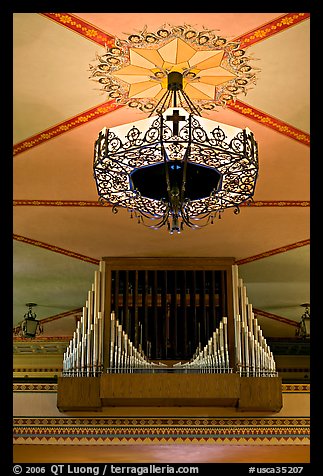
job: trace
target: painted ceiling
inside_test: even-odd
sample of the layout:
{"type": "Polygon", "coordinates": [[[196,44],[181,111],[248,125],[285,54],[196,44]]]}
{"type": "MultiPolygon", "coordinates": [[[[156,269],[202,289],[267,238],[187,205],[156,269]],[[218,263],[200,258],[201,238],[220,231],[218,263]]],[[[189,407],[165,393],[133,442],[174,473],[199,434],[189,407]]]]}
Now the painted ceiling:
{"type": "MultiPolygon", "coordinates": [[[[35,312],[44,325],[44,336],[55,339],[71,336],[75,326],[75,319],[85,302],[101,258],[110,256],[177,257],[234,257],[247,288],[248,300],[252,303],[266,337],[290,337],[295,335],[296,326],[303,312],[302,304],[310,301],[309,263],[310,253],[310,132],[309,127],[310,105],[309,71],[310,43],[310,19],[307,13],[13,13],[13,134],[14,142],[13,175],[14,196],[13,211],[13,324],[20,322],[27,310],[26,303],[36,303],[35,312]],[[248,128],[253,132],[259,148],[259,173],[253,201],[249,206],[242,206],[238,216],[229,208],[212,225],[200,230],[185,229],[180,235],[170,235],[165,228],[157,231],[148,229],[133,220],[124,208],[114,215],[112,209],[99,203],[93,172],[93,152],[98,133],[103,127],[109,128],[146,118],[147,112],[120,103],[107,92],[91,73],[93,66],[118,40],[125,40],[129,35],[155,32],[166,25],[191,27],[198,32],[214,32],[220,37],[239,44],[256,72],[256,81],[225,104],[205,112],[207,118],[239,128],[248,128]]],[[[198,90],[212,99],[219,85],[212,79],[198,90]]],[[[137,81],[128,79],[133,97],[141,90],[142,77],[137,81]]],[[[177,46],[173,44],[162,52],[168,62],[177,46]]],[[[147,52],[137,68],[143,68],[151,57],[147,52]]],[[[219,68],[217,60],[213,58],[212,68],[219,68]]]]}

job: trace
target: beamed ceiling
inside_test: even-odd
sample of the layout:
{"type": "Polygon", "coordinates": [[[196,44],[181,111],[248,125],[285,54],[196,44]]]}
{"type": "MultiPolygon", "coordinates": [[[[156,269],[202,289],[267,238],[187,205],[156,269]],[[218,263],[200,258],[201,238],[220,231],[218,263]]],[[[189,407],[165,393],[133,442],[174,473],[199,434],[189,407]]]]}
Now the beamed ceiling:
{"type": "Polygon", "coordinates": [[[293,337],[303,310],[300,305],[310,300],[309,266],[310,246],[310,180],[309,87],[310,19],[308,13],[69,13],[13,13],[13,113],[14,160],[13,171],[14,198],[13,209],[13,325],[22,320],[28,302],[37,303],[36,316],[43,321],[47,338],[71,336],[75,326],[75,316],[84,305],[100,259],[105,256],[180,257],[234,257],[247,288],[247,295],[254,308],[266,337],[293,337]],[[136,223],[124,209],[113,215],[111,207],[100,206],[93,174],[93,155],[94,143],[100,130],[145,118],[147,113],[116,103],[90,76],[90,65],[115,42],[115,38],[126,39],[131,33],[153,31],[166,24],[173,25],[191,25],[198,31],[215,30],[217,34],[231,41],[238,41],[258,73],[256,84],[223,106],[207,113],[208,118],[240,128],[248,127],[254,133],[259,149],[259,173],[253,203],[249,206],[242,206],[238,216],[230,208],[212,225],[200,230],[185,229],[180,235],[170,235],[165,228],[155,232],[136,223]]]}

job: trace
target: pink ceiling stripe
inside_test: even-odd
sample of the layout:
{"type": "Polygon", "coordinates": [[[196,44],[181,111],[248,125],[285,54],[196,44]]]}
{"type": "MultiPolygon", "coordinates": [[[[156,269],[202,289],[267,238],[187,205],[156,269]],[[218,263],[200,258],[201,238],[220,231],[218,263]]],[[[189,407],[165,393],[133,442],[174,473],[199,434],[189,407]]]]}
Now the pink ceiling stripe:
{"type": "MultiPolygon", "coordinates": [[[[236,38],[234,41],[239,41],[241,42],[240,46],[243,48],[259,42],[296,24],[309,18],[311,13],[289,13],[280,17],[250,31],[236,38]]],[[[114,46],[115,37],[93,25],[71,14],[65,13],[39,13],[44,16],[78,33],[86,38],[103,46],[114,46]]]]}
{"type": "Polygon", "coordinates": [[[65,13],[41,13],[41,15],[45,16],[65,27],[98,44],[105,46],[111,47],[115,46],[115,37],[107,33],[95,26],[71,14],[65,13]]]}
{"type": "MultiPolygon", "coordinates": [[[[70,119],[45,130],[15,145],[12,152],[14,156],[56,137],[90,121],[123,107],[124,106],[113,101],[109,101],[86,111],[70,119]]],[[[277,131],[306,145],[310,145],[310,135],[295,128],[282,121],[240,101],[236,100],[235,102],[229,102],[227,107],[237,112],[277,131]]]]}
{"type": "MultiPolygon", "coordinates": [[[[71,257],[94,264],[99,264],[99,259],[92,258],[72,251],[68,250],[36,240],[30,238],[15,234],[13,234],[13,239],[22,242],[36,246],[71,257]]],[[[264,252],[260,254],[249,257],[244,259],[236,260],[235,264],[240,265],[244,264],[284,252],[304,246],[310,245],[310,239],[306,239],[289,245],[264,252]]]]}
{"type": "Polygon", "coordinates": [[[70,119],[58,124],[15,145],[13,155],[19,154],[33,147],[43,143],[75,128],[86,123],[105,115],[124,106],[113,101],[109,101],[77,115],[70,119]]]}
{"type": "Polygon", "coordinates": [[[240,206],[247,207],[310,207],[310,201],[300,200],[277,200],[271,201],[267,200],[263,200],[261,201],[257,201],[247,202],[240,204],[240,206]]]}
{"type": "Polygon", "coordinates": [[[82,308],[77,308],[69,311],[63,312],[43,319],[41,319],[41,323],[44,324],[50,322],[66,317],[71,316],[82,313],[82,308]]]}
{"type": "Polygon", "coordinates": [[[270,313],[259,309],[253,308],[253,311],[255,315],[265,317],[270,319],[279,321],[279,322],[283,323],[296,327],[298,327],[299,324],[298,323],[294,321],[275,314],[270,313]]]}
{"type": "Polygon", "coordinates": [[[253,107],[238,100],[231,102],[233,101],[228,102],[227,107],[237,112],[242,114],[247,117],[254,120],[259,123],[300,142],[306,145],[310,145],[310,135],[288,124],[253,107]]]}
{"type": "Polygon", "coordinates": [[[68,250],[52,245],[36,240],[19,235],[14,234],[13,237],[15,240],[46,249],[50,251],[62,254],[71,257],[87,262],[98,265],[99,263],[99,259],[92,258],[72,251],[68,250]]]}
{"type": "Polygon", "coordinates": [[[290,250],[309,245],[310,243],[310,239],[306,239],[286,246],[281,247],[271,250],[243,259],[237,260],[234,264],[240,265],[244,264],[261,259],[266,258],[273,255],[283,253],[290,250]]]}
{"type": "Polygon", "coordinates": [[[289,13],[274,20],[254,29],[253,30],[238,37],[233,41],[240,41],[240,47],[245,48],[257,43],[291,27],[309,18],[311,13],[289,13]]]}

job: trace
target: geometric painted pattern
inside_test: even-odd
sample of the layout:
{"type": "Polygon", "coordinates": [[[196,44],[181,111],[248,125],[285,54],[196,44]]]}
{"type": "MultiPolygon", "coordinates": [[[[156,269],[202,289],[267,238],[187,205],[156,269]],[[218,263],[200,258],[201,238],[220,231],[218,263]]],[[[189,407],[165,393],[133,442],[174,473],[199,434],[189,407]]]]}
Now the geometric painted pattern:
{"type": "MultiPolygon", "coordinates": [[[[58,444],[67,445],[71,444],[84,445],[94,444],[98,445],[111,444],[179,444],[183,443],[216,444],[270,444],[274,445],[289,444],[310,445],[310,417],[256,417],[247,415],[243,417],[224,417],[220,416],[208,417],[183,416],[179,417],[147,417],[137,416],[125,417],[111,416],[42,417],[13,417],[13,444],[58,444]]],[[[57,393],[57,384],[33,383],[28,384],[18,383],[13,385],[13,391],[27,393],[32,392],[57,393]]],[[[310,393],[310,384],[282,384],[282,393],[310,393]]]]}
{"type": "MultiPolygon", "coordinates": [[[[37,393],[41,392],[50,393],[57,393],[57,383],[13,383],[13,392],[33,392],[37,393]]],[[[310,384],[282,384],[282,393],[310,393],[310,384]]]]}
{"type": "Polygon", "coordinates": [[[14,428],[13,435],[15,444],[108,444],[130,444],[192,443],[277,444],[309,444],[310,426],[310,419],[306,417],[289,418],[285,417],[277,418],[271,418],[246,417],[242,418],[222,417],[207,417],[203,418],[189,417],[176,418],[172,417],[159,418],[153,417],[126,417],[76,418],[72,417],[56,418],[29,418],[20,417],[14,419],[14,428]]]}
{"type": "Polygon", "coordinates": [[[33,393],[57,393],[57,384],[55,383],[15,383],[17,384],[13,384],[13,391],[14,393],[19,392],[28,393],[32,392],[33,393]]]}
{"type": "Polygon", "coordinates": [[[310,384],[283,384],[282,387],[282,392],[285,393],[310,393],[310,384]]]}

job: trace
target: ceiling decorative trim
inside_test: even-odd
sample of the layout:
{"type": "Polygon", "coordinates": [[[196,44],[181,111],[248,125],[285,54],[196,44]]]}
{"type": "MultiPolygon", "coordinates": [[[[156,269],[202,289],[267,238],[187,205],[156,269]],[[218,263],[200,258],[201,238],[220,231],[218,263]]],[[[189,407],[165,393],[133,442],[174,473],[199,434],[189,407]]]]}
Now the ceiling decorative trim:
{"type": "MultiPolygon", "coordinates": [[[[167,75],[174,70],[183,73],[183,90],[195,100],[199,110],[211,110],[218,106],[225,107],[227,102],[231,100],[235,101],[237,95],[247,91],[256,81],[259,68],[255,68],[247,63],[253,58],[245,56],[245,50],[240,47],[240,41],[228,41],[213,30],[197,31],[192,25],[174,26],[165,23],[155,32],[147,30],[147,26],[141,31],[129,35],[124,41],[116,37],[114,47],[106,47],[105,54],[96,55],[96,65],[90,65],[90,79],[100,83],[110,98],[134,108],[138,108],[144,112],[151,112],[159,106],[167,88],[167,75]]],[[[291,14],[269,22],[269,27],[256,30],[247,40],[255,39],[292,25],[296,21],[303,18],[303,14],[291,14]]]]}
{"type": "MultiPolygon", "coordinates": [[[[30,137],[14,146],[14,156],[57,136],[85,123],[109,113],[123,106],[114,101],[109,101],[97,106],[30,137]]],[[[290,125],[283,122],[238,100],[226,103],[229,108],[277,131],[303,143],[309,145],[310,141],[309,134],[299,130],[290,125]]],[[[103,46],[114,46],[116,38],[111,35],[100,30],[75,16],[64,13],[39,13],[42,15],[62,25],[103,46]]],[[[242,42],[241,47],[253,44],[309,18],[310,13],[291,13],[283,16],[233,40],[242,42]]]]}
{"type": "Polygon", "coordinates": [[[253,311],[255,315],[268,318],[274,320],[278,321],[285,324],[290,325],[294,327],[298,327],[299,325],[299,323],[281,316],[265,311],[259,309],[253,308],[253,311]]]}
{"type": "Polygon", "coordinates": [[[97,106],[96,106],[73,117],[41,132],[32,136],[29,138],[15,145],[13,151],[14,156],[40,144],[56,137],[75,128],[118,109],[124,105],[118,104],[114,101],[109,101],[97,106]]]}
{"type": "Polygon", "coordinates": [[[260,201],[255,200],[249,203],[244,203],[239,206],[262,207],[310,207],[310,201],[298,200],[280,200],[268,201],[264,200],[260,201]]]}
{"type": "Polygon", "coordinates": [[[119,103],[150,113],[164,110],[163,102],[168,88],[168,75],[172,72],[181,72],[183,80],[183,93],[187,94],[194,102],[196,110],[200,112],[204,109],[210,111],[218,106],[225,107],[227,102],[243,92],[246,93],[256,82],[259,69],[248,64],[254,59],[245,55],[245,51],[239,47],[239,42],[229,41],[225,38],[217,34],[217,30],[204,29],[200,31],[191,25],[176,26],[166,23],[154,32],[146,28],[129,35],[124,41],[116,37],[114,48],[106,48],[105,54],[100,55],[96,54],[96,64],[90,64],[90,79],[99,83],[110,99],[115,99],[119,103]]]}
{"type": "MultiPolygon", "coordinates": [[[[112,207],[112,205],[106,202],[102,203],[98,201],[84,200],[25,200],[20,199],[20,200],[13,200],[13,206],[37,206],[70,207],[112,207]]],[[[240,206],[253,207],[310,207],[310,201],[298,200],[281,200],[269,201],[263,200],[261,201],[256,201],[245,203],[240,204],[240,206]]]]}
{"type": "Polygon", "coordinates": [[[261,259],[277,254],[283,253],[300,247],[310,245],[310,239],[306,239],[286,246],[281,247],[268,251],[259,254],[243,259],[237,260],[234,264],[240,265],[244,264],[261,259]]]}
{"type": "Polygon", "coordinates": [[[231,101],[227,103],[227,107],[234,111],[238,112],[251,119],[261,124],[271,128],[277,132],[281,133],[306,145],[310,145],[310,135],[272,116],[246,104],[236,98],[235,102],[231,101]]]}
{"type": "Polygon", "coordinates": [[[12,239],[22,242],[43,248],[53,252],[59,253],[70,257],[74,258],[97,265],[98,265],[100,260],[93,258],[68,250],[52,245],[36,240],[19,235],[14,234],[12,239]]]}
{"type": "MultiPolygon", "coordinates": [[[[125,106],[124,104],[119,104],[111,100],[73,117],[56,125],[30,137],[27,139],[16,144],[13,149],[13,156],[17,155],[38,145],[56,137],[77,127],[107,114],[125,106]]],[[[310,145],[310,135],[274,117],[269,115],[238,100],[234,102],[231,101],[226,104],[228,108],[245,116],[280,133],[298,141],[306,145],[310,145]]]]}
{"type": "Polygon", "coordinates": [[[42,15],[60,24],[65,27],[70,29],[84,37],[100,45],[104,46],[108,46],[112,47],[115,43],[115,39],[111,34],[107,33],[95,26],[71,14],[65,13],[39,13],[42,15]]]}
{"type": "MultiPolygon", "coordinates": [[[[47,249],[51,251],[63,254],[74,258],[94,264],[98,265],[100,260],[83,255],[55,246],[36,240],[19,235],[13,233],[13,239],[22,242],[43,248],[47,249]]],[[[310,244],[310,239],[307,239],[282,247],[271,250],[246,258],[235,261],[235,264],[240,265],[270,256],[288,251],[299,247],[306,246],[310,244]]]]}
{"type": "MultiPolygon", "coordinates": [[[[102,205],[99,201],[83,200],[13,200],[13,206],[43,206],[64,207],[102,207],[102,205]]],[[[105,202],[104,206],[113,206],[105,202]]]]}
{"type": "MultiPolygon", "coordinates": [[[[280,17],[250,31],[232,40],[241,42],[241,47],[248,47],[301,22],[309,18],[311,13],[289,13],[280,17]]],[[[88,39],[102,46],[114,46],[115,42],[115,37],[108,33],[85,21],[74,15],[66,13],[38,13],[74,31],[88,39]]]]}
{"type": "Polygon", "coordinates": [[[309,18],[311,13],[289,13],[265,24],[261,27],[258,27],[243,35],[235,39],[235,41],[241,41],[240,47],[244,48],[248,47],[284,30],[309,18]]]}
{"type": "Polygon", "coordinates": [[[46,323],[61,319],[69,316],[73,316],[74,314],[78,314],[82,313],[82,307],[74,309],[68,311],[57,314],[43,319],[41,319],[41,324],[46,324],[46,323]]]}

